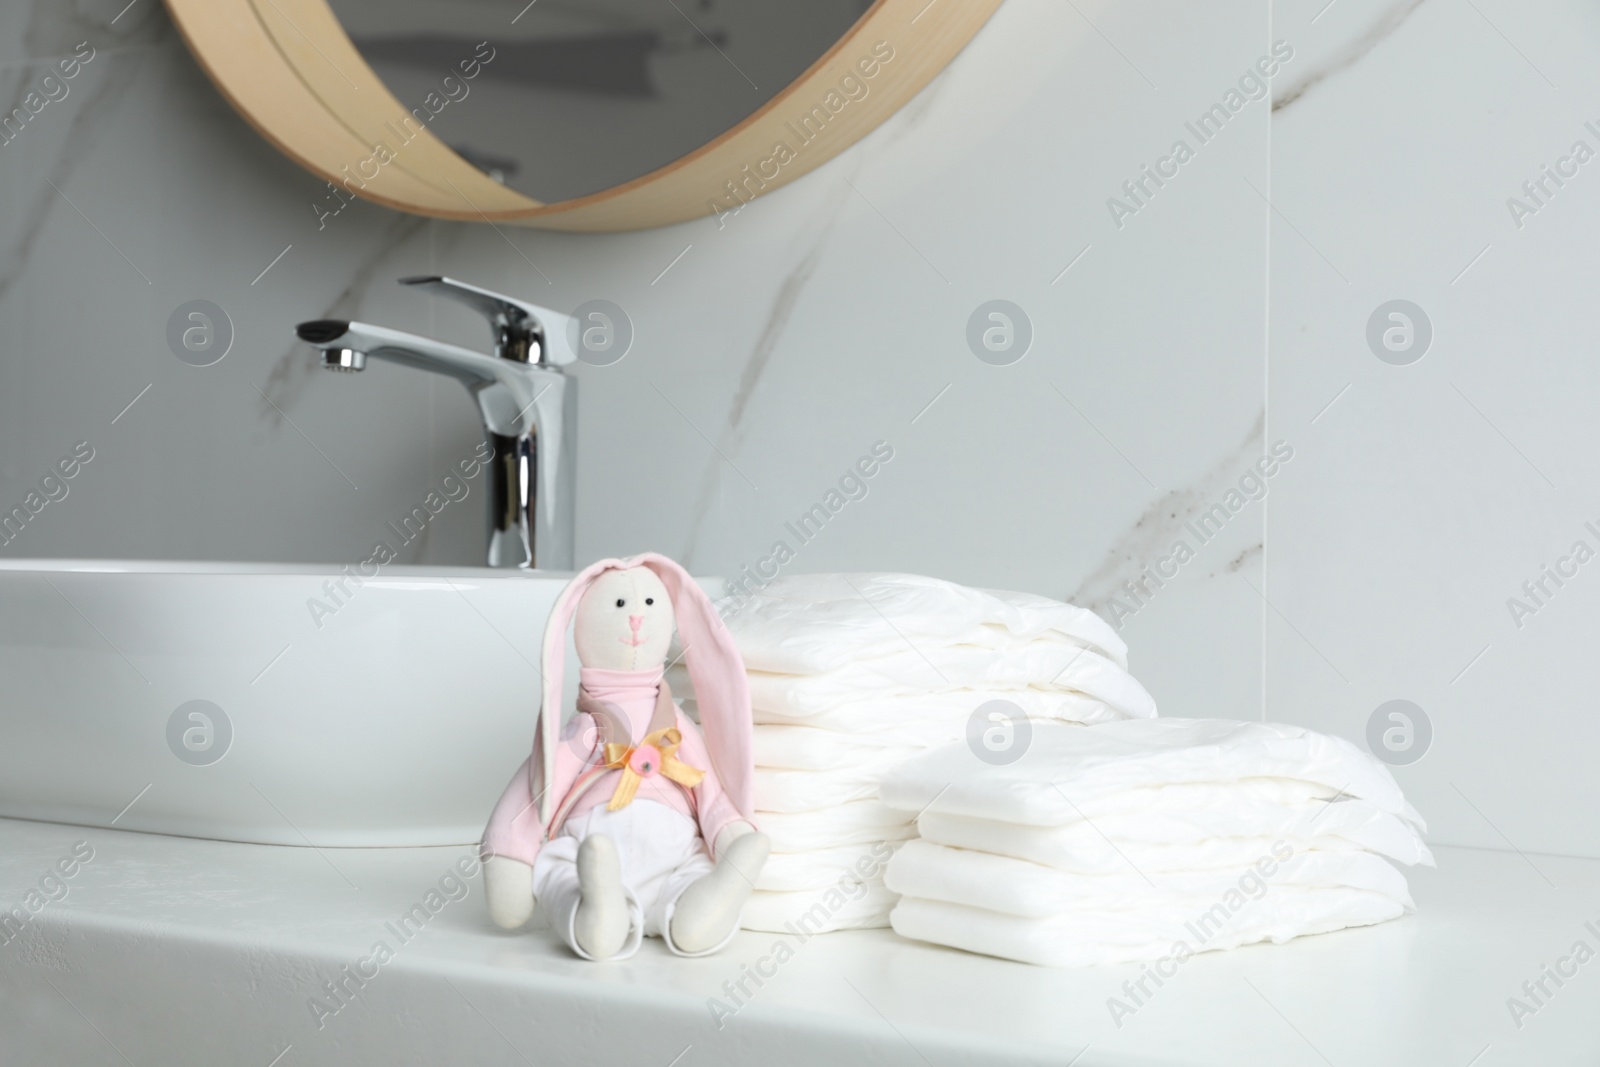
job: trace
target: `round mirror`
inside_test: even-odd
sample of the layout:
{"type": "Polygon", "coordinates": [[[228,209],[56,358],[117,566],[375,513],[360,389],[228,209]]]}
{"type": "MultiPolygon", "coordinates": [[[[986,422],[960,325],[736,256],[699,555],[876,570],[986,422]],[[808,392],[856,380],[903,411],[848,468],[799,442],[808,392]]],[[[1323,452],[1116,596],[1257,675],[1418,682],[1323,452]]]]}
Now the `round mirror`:
{"type": "Polygon", "coordinates": [[[279,149],[330,183],[334,197],[361,196],[411,213],[578,230],[635,229],[730,211],[835,156],[887,117],[934,77],[989,16],[998,0],[362,0],[166,0],[189,46],[229,100],[279,149]]]}

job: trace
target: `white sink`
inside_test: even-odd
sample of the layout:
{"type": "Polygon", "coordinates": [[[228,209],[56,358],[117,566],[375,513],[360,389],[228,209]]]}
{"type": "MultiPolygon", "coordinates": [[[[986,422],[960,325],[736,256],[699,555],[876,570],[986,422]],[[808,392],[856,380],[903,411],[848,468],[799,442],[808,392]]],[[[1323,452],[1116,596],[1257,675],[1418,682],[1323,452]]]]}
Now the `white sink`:
{"type": "Polygon", "coordinates": [[[332,566],[27,560],[0,563],[0,815],[260,843],[329,846],[462,845],[476,840],[496,798],[530,747],[538,699],[537,648],[550,607],[569,576],[551,573],[391,566],[359,587],[347,579],[337,602],[327,589],[341,574],[332,566]]]}

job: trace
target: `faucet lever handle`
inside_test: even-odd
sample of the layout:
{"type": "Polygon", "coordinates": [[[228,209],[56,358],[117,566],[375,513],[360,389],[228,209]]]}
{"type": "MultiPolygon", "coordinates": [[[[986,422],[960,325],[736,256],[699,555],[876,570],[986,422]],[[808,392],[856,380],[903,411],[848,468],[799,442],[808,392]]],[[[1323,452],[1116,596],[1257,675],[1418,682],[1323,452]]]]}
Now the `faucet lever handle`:
{"type": "Polygon", "coordinates": [[[415,287],[463,303],[488,319],[495,334],[495,356],[511,360],[549,366],[564,366],[577,361],[568,337],[569,315],[443,276],[409,276],[398,279],[401,284],[415,287]]]}

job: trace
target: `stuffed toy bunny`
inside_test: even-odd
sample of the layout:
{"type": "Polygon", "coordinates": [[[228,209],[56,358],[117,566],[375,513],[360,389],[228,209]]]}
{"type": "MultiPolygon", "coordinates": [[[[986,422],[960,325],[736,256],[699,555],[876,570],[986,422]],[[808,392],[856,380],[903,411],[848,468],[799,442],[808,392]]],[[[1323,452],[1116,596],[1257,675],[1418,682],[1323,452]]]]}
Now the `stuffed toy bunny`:
{"type": "Polygon", "coordinates": [[[730,635],[702,590],[677,563],[649,552],[629,559],[603,559],[580,572],[558,598],[546,627],[542,652],[543,695],[532,755],[516,773],[491,817],[482,842],[487,902],[492,920],[508,930],[525,924],[537,900],[557,932],[580,957],[593,960],[625,958],[635,953],[644,935],[658,936],[679,956],[702,956],[719,950],[735,935],[741,911],[771,846],[750,820],[753,770],[752,717],[744,666],[730,635]],[[676,707],[664,677],[664,662],[676,622],[704,734],[676,707]],[[576,714],[562,727],[562,684],[567,630],[575,615],[575,644],[582,669],[576,714]]]}

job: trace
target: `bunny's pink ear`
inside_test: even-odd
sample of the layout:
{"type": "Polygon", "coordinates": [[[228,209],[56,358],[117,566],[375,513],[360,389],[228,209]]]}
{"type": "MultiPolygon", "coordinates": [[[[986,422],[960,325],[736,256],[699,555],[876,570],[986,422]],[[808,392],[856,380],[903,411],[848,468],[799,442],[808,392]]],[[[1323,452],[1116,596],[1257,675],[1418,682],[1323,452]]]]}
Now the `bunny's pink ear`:
{"type": "Polygon", "coordinates": [[[554,808],[563,798],[551,796],[548,785],[554,781],[555,762],[563,714],[562,704],[567,631],[583,596],[603,572],[630,567],[632,562],[611,558],[595,562],[576,575],[557,598],[547,622],[543,638],[541,655],[542,695],[535,732],[533,756],[529,764],[530,775],[543,775],[530,781],[530,794],[538,799],[541,826],[548,826],[554,808]]]}
{"type": "Polygon", "coordinates": [[[703,590],[677,562],[655,553],[646,553],[629,559],[626,564],[647,566],[661,578],[673,603],[682,652],[694,689],[707,748],[725,793],[746,819],[753,819],[753,721],[745,666],[732,637],[703,590]]]}

